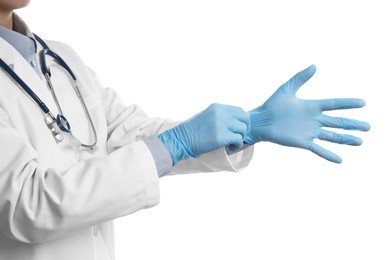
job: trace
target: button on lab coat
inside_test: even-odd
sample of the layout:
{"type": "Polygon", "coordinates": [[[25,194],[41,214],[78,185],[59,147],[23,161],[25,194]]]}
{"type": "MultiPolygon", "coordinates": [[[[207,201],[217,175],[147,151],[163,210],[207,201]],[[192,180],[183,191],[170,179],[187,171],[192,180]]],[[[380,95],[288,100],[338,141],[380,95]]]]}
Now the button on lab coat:
{"type": "MultiPolygon", "coordinates": [[[[109,260],[114,259],[113,228],[113,219],[156,205],[159,201],[159,182],[155,163],[152,155],[142,139],[172,127],[175,123],[164,119],[148,117],[137,105],[125,106],[112,89],[102,87],[93,72],[84,64],[73,50],[65,44],[54,42],[48,42],[49,46],[65,60],[77,76],[82,95],[96,127],[98,138],[97,148],[93,151],[77,147],[67,135],[62,143],[56,143],[45,123],[40,109],[23,90],[1,71],[0,76],[0,260],[53,260],[90,260],[94,259],[109,260]]],[[[74,135],[85,143],[91,143],[94,137],[80,102],[71,86],[69,78],[62,68],[48,59],[51,69],[52,81],[64,114],[71,124],[74,135]]],[[[171,174],[204,171],[218,171],[223,170],[236,171],[248,165],[254,148],[248,147],[232,155],[227,155],[224,148],[204,155],[197,159],[184,160],[173,169],[171,174]]],[[[0,37],[0,56],[30,87],[46,104],[54,114],[58,113],[56,106],[46,85],[18,52],[0,37]]]]}

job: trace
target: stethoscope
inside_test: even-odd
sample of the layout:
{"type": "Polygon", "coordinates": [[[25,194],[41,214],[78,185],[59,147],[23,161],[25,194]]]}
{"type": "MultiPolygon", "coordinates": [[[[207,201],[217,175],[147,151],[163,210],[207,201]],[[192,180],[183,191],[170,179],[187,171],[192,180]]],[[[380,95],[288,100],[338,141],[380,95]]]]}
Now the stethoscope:
{"type": "Polygon", "coordinates": [[[49,48],[49,47],[41,38],[34,34],[35,39],[38,41],[43,48],[39,53],[40,65],[43,76],[44,75],[48,87],[56,104],[59,113],[56,118],[46,105],[24,81],[0,58],[0,66],[12,80],[22,88],[33,100],[40,108],[44,114],[44,121],[57,143],[64,141],[63,133],[68,134],[79,143],[80,146],[91,149],[94,149],[97,143],[97,133],[90,114],[78,87],[77,78],[65,61],[56,53],[49,48]],[[79,99],[93,132],[94,140],[91,144],[84,144],[73,135],[69,121],[64,116],[60,106],[51,81],[51,73],[46,62],[46,55],[52,57],[56,63],[60,65],[69,75],[74,80],[72,85],[79,99]]]}

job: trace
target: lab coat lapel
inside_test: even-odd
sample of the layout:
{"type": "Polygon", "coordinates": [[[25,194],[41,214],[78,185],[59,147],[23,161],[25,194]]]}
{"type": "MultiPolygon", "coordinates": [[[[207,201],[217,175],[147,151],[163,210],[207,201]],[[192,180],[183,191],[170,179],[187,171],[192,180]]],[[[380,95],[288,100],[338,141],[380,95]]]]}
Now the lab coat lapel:
{"type": "Polygon", "coordinates": [[[57,110],[54,102],[44,80],[41,80],[34,70],[17,50],[7,42],[0,37],[0,56],[14,71],[35,93],[53,112],[57,110]]]}
{"type": "Polygon", "coordinates": [[[2,38],[0,36],[0,58],[4,60],[4,62],[8,64],[8,65],[12,65],[11,68],[13,67],[14,62],[13,55],[13,51],[10,49],[14,49],[11,45],[2,38]]]}

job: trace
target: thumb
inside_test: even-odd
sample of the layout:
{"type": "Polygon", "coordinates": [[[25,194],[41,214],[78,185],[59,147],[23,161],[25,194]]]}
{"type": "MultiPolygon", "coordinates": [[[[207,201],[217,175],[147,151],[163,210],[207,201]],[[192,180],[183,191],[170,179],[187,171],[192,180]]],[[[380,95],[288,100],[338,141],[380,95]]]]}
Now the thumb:
{"type": "Polygon", "coordinates": [[[295,75],[288,81],[282,86],[282,88],[287,89],[288,92],[294,95],[296,94],[296,93],[302,85],[308,81],[315,73],[316,71],[316,66],[314,65],[312,65],[307,68],[303,70],[295,75]]]}

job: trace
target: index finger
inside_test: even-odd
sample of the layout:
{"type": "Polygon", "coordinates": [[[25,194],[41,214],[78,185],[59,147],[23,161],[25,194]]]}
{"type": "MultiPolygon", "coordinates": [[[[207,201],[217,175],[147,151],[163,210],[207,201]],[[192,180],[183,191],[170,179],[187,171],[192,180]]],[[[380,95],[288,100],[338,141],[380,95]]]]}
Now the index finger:
{"type": "Polygon", "coordinates": [[[335,98],[333,99],[329,99],[319,100],[320,109],[323,111],[328,111],[332,110],[345,109],[360,108],[365,106],[365,101],[361,99],[355,98],[335,98]]]}

